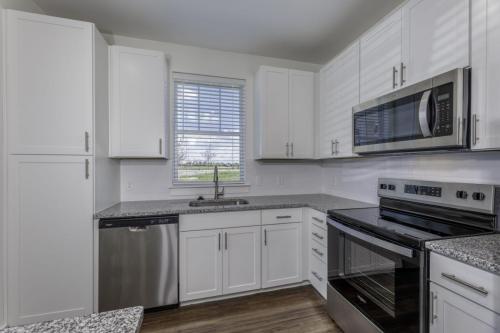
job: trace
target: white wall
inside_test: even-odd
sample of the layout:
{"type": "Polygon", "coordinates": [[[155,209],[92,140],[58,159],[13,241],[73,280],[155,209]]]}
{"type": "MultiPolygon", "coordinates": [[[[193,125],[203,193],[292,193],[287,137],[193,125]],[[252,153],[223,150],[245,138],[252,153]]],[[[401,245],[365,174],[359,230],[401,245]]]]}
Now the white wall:
{"type": "MultiPolygon", "coordinates": [[[[6,257],[5,220],[6,216],[5,209],[5,174],[6,152],[4,131],[3,124],[5,124],[5,116],[3,108],[3,89],[4,85],[3,78],[3,66],[0,66],[0,96],[0,119],[2,120],[0,124],[0,242],[1,240],[0,249],[0,328],[5,325],[6,311],[6,301],[5,297],[6,293],[6,269],[5,267],[6,257]]],[[[43,12],[35,3],[30,0],[0,0],[0,11],[3,12],[3,9],[13,9],[32,12],[41,13],[43,12]]],[[[0,15],[0,64],[3,64],[3,38],[3,15],[0,15]]]]}
{"type": "MultiPolygon", "coordinates": [[[[162,42],[107,35],[108,43],[150,49],[162,50],[168,56],[170,70],[173,71],[245,79],[247,83],[246,109],[247,113],[247,149],[246,160],[247,182],[250,186],[234,188],[226,188],[226,193],[252,195],[290,193],[314,193],[319,191],[321,179],[321,170],[318,164],[290,164],[282,165],[257,162],[253,160],[253,101],[254,75],[260,65],[268,65],[315,71],[319,71],[319,65],[265,57],[220,51],[162,42]]],[[[185,197],[192,197],[198,194],[212,194],[212,189],[195,189],[181,190],[172,188],[171,178],[171,160],[166,161],[156,160],[122,160],[121,165],[121,201],[136,200],[161,199],[169,199],[185,197]]],[[[170,132],[172,140],[172,129],[170,132]]]]}
{"type": "Polygon", "coordinates": [[[500,184],[500,152],[476,152],[472,153],[455,153],[428,155],[415,155],[384,157],[377,157],[342,160],[324,163],[322,171],[323,177],[323,192],[375,203],[377,199],[377,181],[379,177],[406,178],[458,182],[487,183],[500,184]]]}

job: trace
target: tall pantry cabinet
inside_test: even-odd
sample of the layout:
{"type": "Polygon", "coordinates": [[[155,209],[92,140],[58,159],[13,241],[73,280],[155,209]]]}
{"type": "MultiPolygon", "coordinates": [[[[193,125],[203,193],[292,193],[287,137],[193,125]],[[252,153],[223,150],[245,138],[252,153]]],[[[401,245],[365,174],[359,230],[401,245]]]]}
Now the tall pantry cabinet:
{"type": "Polygon", "coordinates": [[[94,277],[93,265],[94,237],[93,212],[119,200],[119,164],[107,158],[108,154],[108,57],[107,44],[93,24],[89,23],[11,10],[6,10],[4,18],[5,79],[4,92],[7,171],[6,175],[7,267],[7,322],[9,326],[93,313],[94,277]],[[95,190],[96,178],[105,190],[95,190]]]}

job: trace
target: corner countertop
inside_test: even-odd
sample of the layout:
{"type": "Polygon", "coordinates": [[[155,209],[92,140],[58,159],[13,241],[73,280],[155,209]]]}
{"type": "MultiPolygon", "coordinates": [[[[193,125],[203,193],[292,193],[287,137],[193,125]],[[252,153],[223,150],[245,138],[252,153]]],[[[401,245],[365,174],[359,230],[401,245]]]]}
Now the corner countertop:
{"type": "Polygon", "coordinates": [[[450,239],[433,241],[426,243],[426,247],[430,250],[434,252],[448,257],[495,274],[500,275],[500,233],[485,235],[450,239]]]}
{"type": "Polygon", "coordinates": [[[128,217],[153,216],[177,214],[196,214],[218,212],[241,211],[271,209],[309,207],[325,213],[331,209],[348,209],[353,208],[376,207],[376,205],[335,196],[323,194],[306,194],[304,195],[255,196],[245,197],[239,197],[249,201],[249,204],[244,205],[209,207],[189,207],[189,200],[169,200],[147,201],[134,201],[122,202],[95,214],[95,219],[119,218],[128,217]]]}
{"type": "Polygon", "coordinates": [[[36,333],[40,332],[49,333],[104,333],[139,333],[142,324],[143,312],[143,307],[132,307],[123,309],[93,314],[80,317],[60,319],[56,320],[22,326],[0,329],[0,333],[36,333]]]}

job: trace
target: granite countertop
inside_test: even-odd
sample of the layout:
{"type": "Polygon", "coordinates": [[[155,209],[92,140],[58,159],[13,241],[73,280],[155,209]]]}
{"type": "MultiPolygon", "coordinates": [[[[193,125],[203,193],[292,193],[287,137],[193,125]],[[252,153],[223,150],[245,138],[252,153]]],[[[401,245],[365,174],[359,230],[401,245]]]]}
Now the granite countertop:
{"type": "Polygon", "coordinates": [[[176,214],[191,214],[217,212],[237,211],[271,209],[309,207],[325,213],[331,209],[344,209],[370,207],[375,207],[376,205],[335,196],[320,194],[306,194],[304,195],[255,196],[245,197],[238,197],[248,200],[249,204],[243,205],[204,207],[189,207],[189,200],[169,200],[147,201],[136,201],[122,202],[95,214],[96,219],[163,215],[176,214]]]}
{"type": "Polygon", "coordinates": [[[500,233],[487,235],[458,238],[433,241],[426,243],[426,247],[433,252],[446,256],[487,271],[500,275],[500,233]]]}
{"type": "Polygon", "coordinates": [[[41,332],[48,333],[138,333],[141,327],[143,315],[143,307],[133,307],[112,311],[98,313],[80,317],[60,319],[56,320],[22,326],[0,329],[0,333],[37,333],[41,332]]]}

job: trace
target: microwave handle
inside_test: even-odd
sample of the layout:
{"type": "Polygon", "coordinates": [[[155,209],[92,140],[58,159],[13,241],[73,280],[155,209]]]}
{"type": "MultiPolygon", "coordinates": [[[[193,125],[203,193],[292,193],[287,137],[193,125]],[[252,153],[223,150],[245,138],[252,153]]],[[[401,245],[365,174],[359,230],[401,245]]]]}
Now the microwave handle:
{"type": "Polygon", "coordinates": [[[335,228],[353,237],[367,242],[391,252],[410,258],[414,258],[414,250],[394,244],[386,241],[379,238],[374,237],[368,234],[355,230],[333,220],[329,219],[329,224],[335,228]]]}
{"type": "Polygon", "coordinates": [[[428,111],[427,113],[429,103],[430,101],[432,91],[428,90],[423,93],[419,106],[418,117],[419,115],[419,122],[422,133],[424,137],[428,137],[432,136],[432,133],[429,126],[428,115],[428,111]]]}

